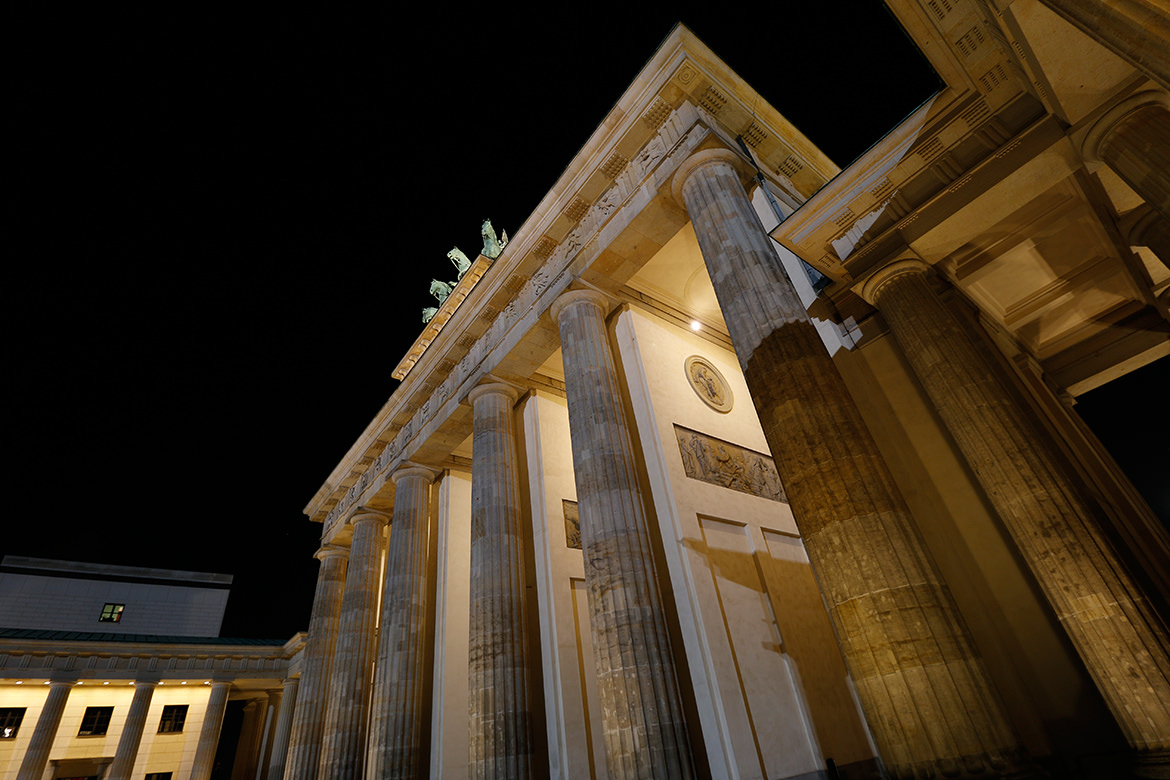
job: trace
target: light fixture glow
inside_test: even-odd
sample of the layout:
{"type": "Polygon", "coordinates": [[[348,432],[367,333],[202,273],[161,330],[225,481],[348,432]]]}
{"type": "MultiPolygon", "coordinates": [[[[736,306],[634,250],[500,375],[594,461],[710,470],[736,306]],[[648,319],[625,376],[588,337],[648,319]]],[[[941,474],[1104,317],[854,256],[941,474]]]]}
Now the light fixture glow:
{"type": "Polygon", "coordinates": [[[105,681],[104,680],[103,685],[108,685],[110,684],[109,681],[105,681]]]}
{"type": "Polygon", "coordinates": [[[183,681],[179,684],[184,685],[188,684],[187,683],[187,681],[183,681]]]}
{"type": "Polygon", "coordinates": [[[22,680],[19,680],[15,681],[16,686],[17,685],[19,685],[23,684],[23,682],[22,680]]]}
{"type": "Polygon", "coordinates": [[[692,331],[699,331],[702,327],[700,322],[697,320],[692,320],[690,324],[692,331]]]}

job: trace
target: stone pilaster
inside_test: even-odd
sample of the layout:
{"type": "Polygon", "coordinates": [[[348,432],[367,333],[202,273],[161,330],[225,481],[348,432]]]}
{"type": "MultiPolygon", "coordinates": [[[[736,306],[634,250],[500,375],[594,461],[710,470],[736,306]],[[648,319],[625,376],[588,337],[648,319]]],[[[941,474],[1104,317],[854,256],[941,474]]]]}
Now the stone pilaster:
{"type": "Polygon", "coordinates": [[[513,406],[519,394],[512,388],[498,383],[475,387],[468,396],[473,408],[472,490],[469,659],[470,777],[474,780],[524,780],[533,776],[532,712],[529,687],[526,581],[518,483],[518,462],[514,431],[513,406]]]}
{"type": "Polygon", "coordinates": [[[51,681],[47,698],[43,706],[17,775],[17,780],[41,780],[46,768],[52,746],[70,693],[77,681],[51,681]]]}
{"type": "Polygon", "coordinates": [[[392,476],[396,487],[394,509],[383,590],[379,648],[367,770],[367,777],[389,780],[411,780],[424,774],[426,762],[422,752],[422,738],[429,721],[424,722],[424,698],[428,690],[426,678],[425,618],[432,585],[428,580],[430,543],[429,528],[431,485],[436,475],[429,469],[412,467],[397,470],[392,476]]]}
{"type": "Polygon", "coordinates": [[[606,300],[590,290],[565,293],[553,303],[551,312],[560,332],[589,608],[609,776],[615,778],[691,778],[694,768],[644,505],[638,480],[631,437],[605,324],[606,300]]]}
{"type": "Polygon", "coordinates": [[[231,683],[222,681],[212,681],[210,694],[198,740],[190,780],[209,780],[214,766],[214,761],[227,704],[231,683]]]}
{"type": "Polygon", "coordinates": [[[269,762],[264,777],[268,780],[283,780],[290,736],[292,728],[293,716],[297,703],[299,684],[299,678],[290,678],[283,681],[281,693],[275,695],[274,699],[277,710],[277,719],[272,734],[272,740],[269,752],[269,762]]]}
{"type": "Polygon", "coordinates": [[[157,686],[157,681],[137,681],[127,717],[116,751],[115,757],[107,776],[107,780],[130,780],[154,691],[157,686]]]}
{"type": "Polygon", "coordinates": [[[1083,142],[1083,153],[1087,161],[1103,161],[1153,208],[1166,219],[1170,219],[1170,96],[1160,92],[1146,91],[1129,97],[1102,116],[1089,130],[1083,142]]]}
{"type": "Polygon", "coordinates": [[[1170,37],[1170,14],[1163,0],[1111,0],[1104,2],[1097,0],[1040,0],[1046,5],[1094,40],[1098,42],[1157,82],[1165,89],[1170,90],[1170,46],[1166,45],[1170,37]]]}
{"type": "Polygon", "coordinates": [[[373,667],[378,580],[383,549],[383,531],[388,519],[385,514],[366,510],[357,512],[350,521],[353,531],[329,689],[320,764],[318,775],[323,780],[360,780],[364,768],[373,667]]]}
{"type": "Polygon", "coordinates": [[[325,717],[325,711],[338,623],[345,579],[347,548],[325,544],[315,555],[321,561],[304,655],[298,705],[294,712],[289,746],[285,766],[285,780],[313,780],[317,776],[325,717]]]}
{"type": "Polygon", "coordinates": [[[928,285],[929,266],[915,258],[902,258],[880,270],[863,283],[862,296],[880,308],[902,351],[1018,548],[1133,747],[1145,751],[1170,751],[1170,642],[1165,629],[1098,526],[1097,518],[1044,433],[996,376],[960,324],[928,285]]]}
{"type": "Polygon", "coordinates": [[[1022,750],[992,686],[980,656],[867,427],[782,267],[747,197],[736,169],[737,158],[725,149],[694,154],[675,175],[673,192],[686,206],[749,389],[881,756],[893,777],[986,777],[1023,769],[1022,750]]]}

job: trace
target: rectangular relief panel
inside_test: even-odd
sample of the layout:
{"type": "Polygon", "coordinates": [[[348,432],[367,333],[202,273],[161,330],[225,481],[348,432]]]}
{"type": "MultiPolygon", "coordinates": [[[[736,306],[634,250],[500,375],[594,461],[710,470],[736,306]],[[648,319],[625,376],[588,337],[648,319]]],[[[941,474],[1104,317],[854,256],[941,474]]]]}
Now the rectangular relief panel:
{"type": "Polygon", "coordinates": [[[757,551],[748,527],[734,522],[700,516],[699,521],[709,565],[722,615],[723,626],[732,654],[739,687],[751,725],[756,751],[764,777],[785,777],[818,765],[820,757],[811,736],[802,692],[792,673],[766,586],[757,561],[757,551]]]}
{"type": "Polygon", "coordinates": [[[752,495],[784,503],[788,502],[773,459],[769,456],[676,424],[674,428],[687,477],[752,495]]]}

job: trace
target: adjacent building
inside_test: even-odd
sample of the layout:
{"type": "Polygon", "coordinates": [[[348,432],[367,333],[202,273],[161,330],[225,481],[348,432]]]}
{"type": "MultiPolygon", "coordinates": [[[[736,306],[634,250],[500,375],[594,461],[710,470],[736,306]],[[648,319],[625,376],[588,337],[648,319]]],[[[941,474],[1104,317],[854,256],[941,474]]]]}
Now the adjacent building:
{"type": "Polygon", "coordinates": [[[266,777],[271,765],[280,777],[296,691],[297,657],[305,635],[286,640],[225,639],[218,636],[232,579],[230,575],[6,556],[0,564],[0,777],[24,780],[51,778],[182,780],[249,780],[266,777]]]}

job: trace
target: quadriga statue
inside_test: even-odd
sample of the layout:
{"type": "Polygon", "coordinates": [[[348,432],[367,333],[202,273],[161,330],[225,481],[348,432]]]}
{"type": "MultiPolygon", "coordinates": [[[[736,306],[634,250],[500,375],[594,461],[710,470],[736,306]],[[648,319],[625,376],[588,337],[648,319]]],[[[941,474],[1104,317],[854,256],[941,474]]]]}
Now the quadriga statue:
{"type": "Polygon", "coordinates": [[[505,230],[498,240],[495,231],[491,223],[490,219],[485,219],[481,228],[481,235],[484,241],[483,248],[481,253],[485,256],[494,259],[498,257],[509,241],[505,230]]]}
{"type": "Polygon", "coordinates": [[[447,256],[455,266],[457,270],[457,280],[461,279],[470,267],[471,261],[457,246],[447,253],[447,256]]]}

